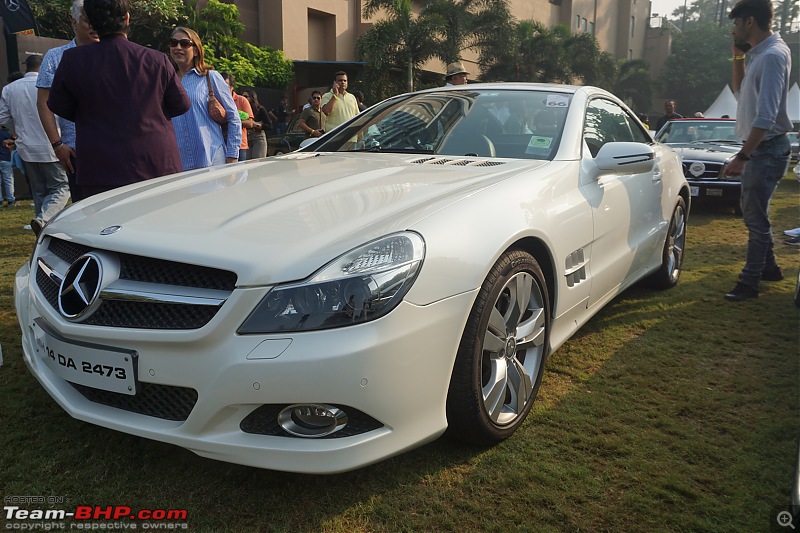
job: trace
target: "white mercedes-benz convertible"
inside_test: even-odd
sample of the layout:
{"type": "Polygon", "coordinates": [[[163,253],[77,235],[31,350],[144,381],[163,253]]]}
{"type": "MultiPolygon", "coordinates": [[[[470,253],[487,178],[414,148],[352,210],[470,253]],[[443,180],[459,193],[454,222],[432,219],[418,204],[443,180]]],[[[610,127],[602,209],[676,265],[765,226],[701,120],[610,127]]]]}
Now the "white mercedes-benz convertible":
{"type": "Polygon", "coordinates": [[[39,232],[32,258],[16,274],[15,296],[27,367],[57,403],[73,417],[108,428],[181,446],[205,457],[264,468],[298,472],[333,473],[361,467],[431,441],[449,430],[455,437],[487,445],[507,438],[523,423],[537,395],[547,357],[615,296],[639,281],[664,289],[677,284],[683,259],[690,192],[676,152],[654,141],[632,112],[614,96],[597,88],[530,84],[491,84],[441,88],[394,97],[373,107],[299,151],[287,155],[162,177],[102,194],[66,208],[39,232]]]}

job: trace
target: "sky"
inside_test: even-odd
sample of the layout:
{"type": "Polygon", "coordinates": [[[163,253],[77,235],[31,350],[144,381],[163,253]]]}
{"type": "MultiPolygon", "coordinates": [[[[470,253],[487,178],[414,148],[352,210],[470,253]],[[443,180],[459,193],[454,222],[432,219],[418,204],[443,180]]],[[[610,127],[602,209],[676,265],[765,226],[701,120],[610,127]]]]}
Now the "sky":
{"type": "MultiPolygon", "coordinates": [[[[674,10],[684,5],[684,0],[651,0],[651,14],[657,14],[662,17],[665,16],[670,16],[674,10]]],[[[692,0],[688,0],[688,5],[692,5],[692,0]]]]}

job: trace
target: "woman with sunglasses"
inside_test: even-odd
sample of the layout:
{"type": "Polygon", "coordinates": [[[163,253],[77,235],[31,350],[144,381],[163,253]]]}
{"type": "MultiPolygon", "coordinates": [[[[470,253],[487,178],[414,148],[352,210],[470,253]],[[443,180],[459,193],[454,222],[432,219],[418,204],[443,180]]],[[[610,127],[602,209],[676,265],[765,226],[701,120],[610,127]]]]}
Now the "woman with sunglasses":
{"type": "Polygon", "coordinates": [[[248,130],[248,143],[250,151],[250,155],[249,159],[258,159],[266,156],[267,150],[267,140],[266,133],[272,129],[271,121],[268,112],[259,102],[255,90],[247,89],[241,92],[242,96],[248,99],[253,112],[255,127],[248,130]]]}
{"type": "Polygon", "coordinates": [[[190,28],[176,27],[169,41],[169,54],[183,85],[191,100],[191,109],[186,113],[172,119],[184,170],[200,168],[238,161],[242,127],[238,112],[228,87],[221,75],[205,63],[203,48],[198,34],[190,28]],[[225,109],[227,121],[227,139],[223,134],[222,127],[211,119],[208,112],[208,80],[210,80],[216,98],[225,109]]]}

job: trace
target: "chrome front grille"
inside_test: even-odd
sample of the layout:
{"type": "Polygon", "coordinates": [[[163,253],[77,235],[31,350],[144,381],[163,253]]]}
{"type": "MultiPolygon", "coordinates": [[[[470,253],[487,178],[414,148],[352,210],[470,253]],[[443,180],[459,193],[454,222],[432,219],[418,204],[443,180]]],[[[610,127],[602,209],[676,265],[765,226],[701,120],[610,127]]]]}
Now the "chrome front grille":
{"type": "Polygon", "coordinates": [[[689,170],[691,165],[697,161],[687,160],[683,160],[683,172],[685,177],[689,180],[720,180],[723,163],[707,161],[699,161],[704,164],[705,169],[702,175],[695,177],[689,170]]]}
{"type": "Polygon", "coordinates": [[[61,282],[70,266],[79,258],[89,252],[101,253],[114,258],[119,265],[119,273],[113,281],[102,289],[99,296],[100,304],[76,321],[89,325],[111,327],[172,330],[195,329],[202,327],[212,319],[235,288],[237,277],[233,272],[206,267],[132,255],[96,250],[86,246],[50,237],[45,249],[36,260],[36,283],[43,297],[55,310],[59,310],[58,298],[61,282]]]}

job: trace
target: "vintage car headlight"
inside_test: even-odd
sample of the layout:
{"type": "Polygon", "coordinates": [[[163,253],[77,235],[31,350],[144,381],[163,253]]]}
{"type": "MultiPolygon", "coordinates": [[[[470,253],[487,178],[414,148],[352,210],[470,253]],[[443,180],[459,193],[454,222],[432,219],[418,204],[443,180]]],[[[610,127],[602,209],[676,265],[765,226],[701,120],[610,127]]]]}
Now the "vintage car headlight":
{"type": "Polygon", "coordinates": [[[729,181],[740,181],[741,177],[740,175],[730,176],[725,175],[725,172],[730,163],[736,158],[732,157],[725,161],[720,170],[719,175],[719,179],[729,181]]]}
{"type": "Polygon", "coordinates": [[[425,252],[424,241],[417,233],[401,232],[378,239],[344,254],[321,269],[309,281],[276,286],[267,294],[238,330],[238,334],[257,334],[319,330],[363,323],[383,316],[397,306],[411,286],[421,266],[425,252]]]}

